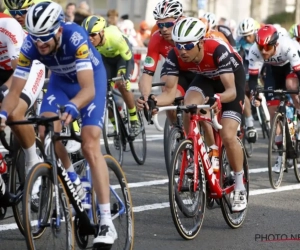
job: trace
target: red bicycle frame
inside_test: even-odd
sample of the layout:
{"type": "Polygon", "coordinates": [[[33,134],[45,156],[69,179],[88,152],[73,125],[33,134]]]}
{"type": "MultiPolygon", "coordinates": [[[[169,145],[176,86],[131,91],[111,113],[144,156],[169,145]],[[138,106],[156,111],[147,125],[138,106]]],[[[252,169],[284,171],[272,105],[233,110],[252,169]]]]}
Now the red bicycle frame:
{"type": "MultiPolygon", "coordinates": [[[[191,140],[193,144],[194,150],[194,177],[193,175],[194,180],[193,191],[196,192],[198,188],[198,173],[199,169],[203,168],[199,168],[199,164],[200,158],[203,165],[207,181],[210,188],[210,197],[217,199],[222,198],[223,195],[231,193],[234,189],[234,184],[224,189],[220,185],[220,170],[218,173],[214,173],[209,156],[206,150],[206,147],[199,130],[198,125],[198,121],[203,121],[213,124],[211,119],[195,113],[191,112],[190,123],[190,128],[189,133],[187,139],[191,140]]],[[[184,151],[181,165],[180,176],[178,184],[178,191],[181,191],[183,179],[184,179],[186,162],[186,151],[184,151]]],[[[219,149],[219,159],[221,159],[221,153],[222,143],[219,131],[213,128],[215,141],[219,149]]],[[[220,120],[221,112],[218,115],[218,121],[220,120]]],[[[205,188],[205,181],[204,184],[203,188],[205,188]]],[[[201,174],[204,176],[204,173],[201,174]]]]}

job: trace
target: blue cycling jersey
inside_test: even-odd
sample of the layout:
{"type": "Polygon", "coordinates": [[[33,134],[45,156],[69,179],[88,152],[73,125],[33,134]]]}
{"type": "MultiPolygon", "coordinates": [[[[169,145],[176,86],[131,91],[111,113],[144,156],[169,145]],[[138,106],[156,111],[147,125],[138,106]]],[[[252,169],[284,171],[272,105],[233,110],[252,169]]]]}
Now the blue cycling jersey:
{"type": "Polygon", "coordinates": [[[252,44],[247,42],[243,37],[239,37],[241,38],[237,39],[236,44],[237,51],[244,50],[245,54],[245,59],[248,60],[248,56],[250,49],[253,44],[252,42],[252,44]]]}
{"type": "Polygon", "coordinates": [[[23,43],[21,50],[18,64],[13,76],[25,79],[27,80],[33,60],[38,60],[51,70],[52,74],[59,76],[69,83],[78,83],[77,76],[77,72],[83,70],[92,69],[96,72],[102,68],[103,64],[101,56],[97,51],[90,41],[85,30],[80,26],[71,22],[67,22],[62,24],[63,29],[59,49],[53,54],[44,56],[40,54],[29,35],[26,38],[23,43]]]}

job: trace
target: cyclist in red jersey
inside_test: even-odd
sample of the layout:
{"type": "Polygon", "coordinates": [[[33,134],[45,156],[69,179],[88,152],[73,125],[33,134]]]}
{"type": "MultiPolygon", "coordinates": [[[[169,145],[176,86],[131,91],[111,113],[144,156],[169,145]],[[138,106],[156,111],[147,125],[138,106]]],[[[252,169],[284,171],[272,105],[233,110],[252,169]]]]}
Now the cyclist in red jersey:
{"type": "MultiPolygon", "coordinates": [[[[139,82],[139,89],[141,93],[145,100],[137,99],[137,105],[141,110],[148,99],[148,97],[151,92],[152,81],[160,56],[166,58],[169,52],[174,46],[172,39],[172,29],[177,20],[182,17],[182,6],[180,2],[176,0],[169,1],[167,0],[163,0],[157,4],[153,12],[154,17],[157,21],[157,25],[159,29],[159,32],[155,32],[151,38],[148,45],[148,52],[144,64],[144,68],[143,73],[139,82]]],[[[195,76],[195,74],[191,72],[185,71],[180,74],[178,82],[176,96],[184,96],[186,90],[191,82],[195,76]]],[[[161,81],[165,83],[167,73],[165,68],[162,66],[161,75],[161,81]]],[[[176,122],[176,117],[175,112],[167,112],[167,115],[170,120],[176,122]]]]}
{"type": "MultiPolygon", "coordinates": [[[[236,132],[240,123],[243,109],[245,82],[245,72],[242,63],[242,59],[236,51],[228,44],[220,40],[212,39],[205,39],[205,25],[199,19],[190,17],[181,20],[175,24],[172,34],[173,41],[174,41],[180,57],[183,61],[189,64],[194,63],[194,67],[190,70],[196,70],[198,74],[190,85],[185,95],[184,101],[186,105],[197,104],[203,104],[208,101],[216,101],[212,107],[216,112],[220,111],[220,103],[222,103],[222,116],[221,123],[223,127],[220,134],[227,153],[228,160],[234,171],[235,177],[234,198],[233,196],[232,211],[243,211],[247,206],[247,197],[243,180],[243,155],[241,147],[236,138],[236,132]]],[[[189,127],[189,114],[184,113],[184,122],[185,130],[188,131],[189,127]]],[[[205,141],[210,145],[214,144],[213,137],[205,141]]]]}

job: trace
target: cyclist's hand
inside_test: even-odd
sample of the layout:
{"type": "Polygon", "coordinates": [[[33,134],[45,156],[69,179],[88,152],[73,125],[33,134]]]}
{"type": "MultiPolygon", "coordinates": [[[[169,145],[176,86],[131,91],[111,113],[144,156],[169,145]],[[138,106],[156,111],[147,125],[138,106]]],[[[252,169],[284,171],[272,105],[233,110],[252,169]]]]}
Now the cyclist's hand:
{"type": "Polygon", "coordinates": [[[216,94],[212,97],[206,97],[205,99],[205,103],[209,104],[212,107],[209,109],[214,110],[215,115],[221,111],[222,104],[221,106],[220,95],[218,94],[216,94]]]}
{"type": "Polygon", "coordinates": [[[149,107],[147,101],[148,100],[148,96],[141,96],[143,97],[139,97],[136,101],[136,107],[137,107],[139,111],[144,109],[144,106],[148,111],[149,107]]]}
{"type": "Polygon", "coordinates": [[[261,101],[259,99],[255,99],[254,101],[254,105],[255,107],[259,107],[261,105],[261,101]]]}
{"type": "Polygon", "coordinates": [[[79,115],[79,111],[77,107],[73,102],[69,101],[64,107],[65,107],[64,111],[61,117],[61,120],[65,122],[64,123],[66,126],[70,124],[72,121],[72,120],[76,119],[79,115]]]}

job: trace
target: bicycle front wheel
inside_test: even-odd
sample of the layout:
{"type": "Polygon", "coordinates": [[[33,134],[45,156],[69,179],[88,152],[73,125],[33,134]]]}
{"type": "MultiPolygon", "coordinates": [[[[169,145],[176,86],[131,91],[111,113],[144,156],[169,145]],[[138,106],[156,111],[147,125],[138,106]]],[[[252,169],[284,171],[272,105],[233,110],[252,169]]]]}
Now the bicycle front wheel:
{"type": "Polygon", "coordinates": [[[282,181],[283,177],[284,169],[286,162],[286,133],[284,132],[285,128],[285,123],[284,125],[285,119],[281,113],[276,113],[273,119],[273,124],[272,124],[268,150],[268,168],[269,180],[272,188],[277,189],[280,185],[282,181]],[[276,142],[276,135],[282,135],[282,140],[276,142]]]}
{"type": "Polygon", "coordinates": [[[191,240],[195,238],[200,231],[204,218],[206,203],[206,186],[204,170],[200,160],[197,179],[198,181],[197,190],[194,192],[194,177],[193,173],[186,174],[186,170],[189,168],[194,168],[194,150],[192,141],[186,139],[179,143],[175,151],[172,159],[169,180],[169,195],[170,207],[173,221],[178,232],[181,237],[187,240],[191,240]]]}
{"type": "Polygon", "coordinates": [[[47,163],[39,163],[30,171],[26,179],[23,198],[23,214],[25,233],[26,244],[28,249],[47,249],[51,250],[56,249],[74,249],[74,237],[72,215],[70,208],[69,200],[65,188],[59,176],[58,178],[58,190],[53,194],[54,187],[53,180],[52,166],[47,163]],[[36,212],[32,207],[33,199],[38,205],[38,209],[36,212]],[[56,210],[57,207],[55,195],[59,195],[59,211],[56,210]],[[41,237],[37,240],[35,240],[34,234],[39,233],[41,237]],[[59,212],[60,216],[58,216],[58,212],[59,212]]]}

